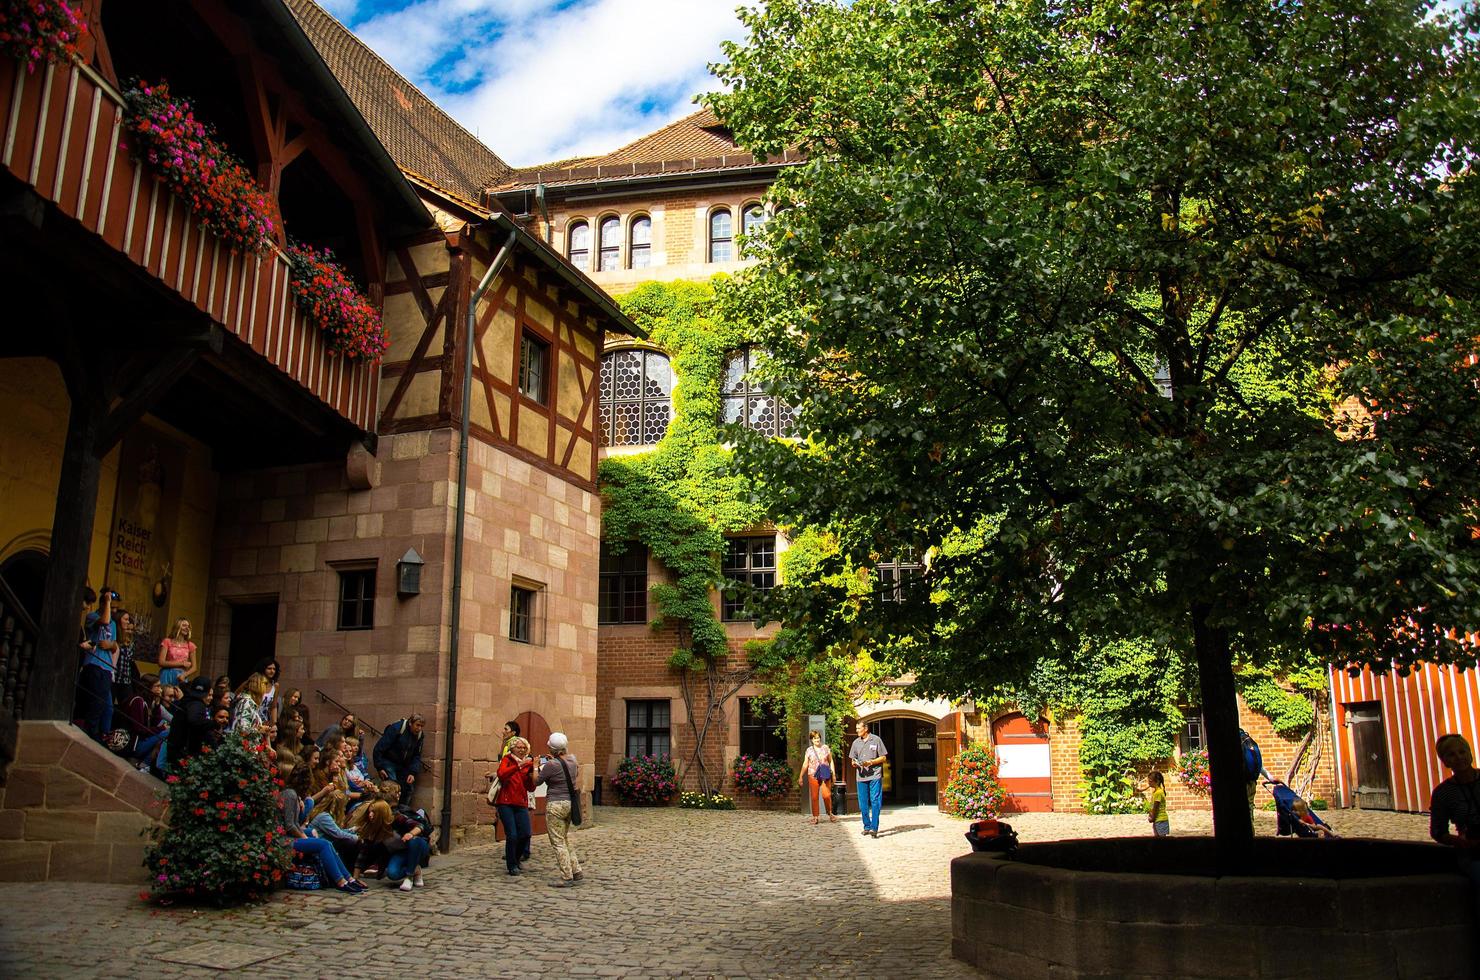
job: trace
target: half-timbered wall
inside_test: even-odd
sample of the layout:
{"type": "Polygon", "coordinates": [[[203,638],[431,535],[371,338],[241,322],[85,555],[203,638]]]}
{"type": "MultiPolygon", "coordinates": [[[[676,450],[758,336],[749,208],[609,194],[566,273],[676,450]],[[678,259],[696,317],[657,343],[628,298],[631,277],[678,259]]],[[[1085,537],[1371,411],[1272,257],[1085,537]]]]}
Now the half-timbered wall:
{"type": "MultiPolygon", "coordinates": [[[[536,264],[515,253],[480,300],[476,311],[470,434],[540,469],[588,490],[595,489],[598,356],[603,331],[570,292],[536,264]],[[549,346],[546,404],[541,404],[519,392],[520,339],[527,331],[549,346]]],[[[464,317],[472,283],[481,278],[493,257],[486,241],[438,233],[391,250],[384,313],[392,338],[383,369],[380,431],[394,433],[441,427],[460,423],[464,317]]]]}

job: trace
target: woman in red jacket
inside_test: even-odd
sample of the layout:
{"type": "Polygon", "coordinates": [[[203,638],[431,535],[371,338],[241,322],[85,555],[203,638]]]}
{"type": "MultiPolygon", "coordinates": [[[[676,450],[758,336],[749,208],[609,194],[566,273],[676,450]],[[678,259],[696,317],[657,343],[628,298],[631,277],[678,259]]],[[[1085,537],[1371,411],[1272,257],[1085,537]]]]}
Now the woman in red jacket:
{"type": "Polygon", "coordinates": [[[529,742],[521,737],[510,739],[508,753],[501,758],[497,772],[500,787],[494,802],[505,833],[505,858],[508,875],[522,875],[523,858],[527,857],[532,835],[529,807],[529,793],[535,786],[529,742]]]}

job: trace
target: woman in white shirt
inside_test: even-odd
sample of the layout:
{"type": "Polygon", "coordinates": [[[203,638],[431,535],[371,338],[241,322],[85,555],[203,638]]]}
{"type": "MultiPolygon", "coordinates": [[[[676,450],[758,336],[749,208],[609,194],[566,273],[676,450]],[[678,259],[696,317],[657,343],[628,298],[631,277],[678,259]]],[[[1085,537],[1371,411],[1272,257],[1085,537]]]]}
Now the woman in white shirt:
{"type": "Polygon", "coordinates": [[[834,764],[830,748],[824,744],[820,733],[814,729],[810,734],[811,744],[804,755],[803,766],[798,778],[798,785],[807,787],[811,804],[812,815],[810,823],[816,825],[819,821],[819,796],[831,822],[837,822],[837,817],[832,811],[832,791],[834,775],[834,764]]]}

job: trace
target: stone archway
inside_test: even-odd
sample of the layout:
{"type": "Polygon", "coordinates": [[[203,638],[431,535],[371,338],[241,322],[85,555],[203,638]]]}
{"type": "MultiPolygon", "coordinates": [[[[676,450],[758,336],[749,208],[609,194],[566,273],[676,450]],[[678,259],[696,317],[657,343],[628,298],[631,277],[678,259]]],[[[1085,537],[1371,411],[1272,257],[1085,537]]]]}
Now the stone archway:
{"type": "Polygon", "coordinates": [[[39,620],[49,559],[45,551],[32,547],[9,554],[0,564],[0,578],[24,611],[35,621],[39,620]]]}

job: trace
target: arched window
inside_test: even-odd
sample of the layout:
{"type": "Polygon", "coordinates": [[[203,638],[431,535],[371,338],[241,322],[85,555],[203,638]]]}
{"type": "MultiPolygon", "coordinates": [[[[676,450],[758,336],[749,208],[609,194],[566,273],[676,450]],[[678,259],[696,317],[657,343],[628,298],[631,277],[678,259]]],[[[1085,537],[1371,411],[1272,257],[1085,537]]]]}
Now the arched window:
{"type": "Polygon", "coordinates": [[[568,257],[571,263],[578,269],[582,271],[589,271],[590,246],[590,228],[588,223],[584,220],[571,223],[567,229],[568,257]]]}
{"type": "Polygon", "coordinates": [[[769,435],[785,436],[790,434],[795,415],[794,409],[771,394],[759,383],[751,380],[751,372],[757,362],[759,351],[746,347],[727,356],[722,384],[723,422],[741,425],[769,435]]]}
{"type": "Polygon", "coordinates": [[[672,372],[668,356],[656,351],[633,349],[608,352],[601,361],[600,422],[605,446],[655,445],[666,432],[671,416],[672,372]]]}
{"type": "Polygon", "coordinates": [[[742,221],[742,232],[747,235],[753,234],[761,228],[769,217],[760,203],[752,203],[744,209],[742,221]]]}
{"type": "Polygon", "coordinates": [[[733,259],[733,225],[731,211],[727,208],[720,208],[711,213],[709,221],[709,251],[708,261],[713,262],[727,262],[733,259]]]}
{"type": "Polygon", "coordinates": [[[628,267],[633,269],[648,268],[651,264],[651,218],[645,215],[636,217],[630,223],[629,238],[628,267]]]}
{"type": "Polygon", "coordinates": [[[598,271],[608,271],[620,269],[620,248],[621,244],[620,227],[620,219],[614,215],[602,219],[599,226],[599,258],[598,271]]]}

